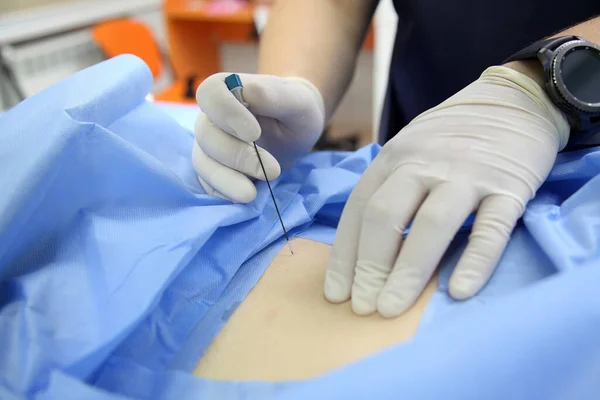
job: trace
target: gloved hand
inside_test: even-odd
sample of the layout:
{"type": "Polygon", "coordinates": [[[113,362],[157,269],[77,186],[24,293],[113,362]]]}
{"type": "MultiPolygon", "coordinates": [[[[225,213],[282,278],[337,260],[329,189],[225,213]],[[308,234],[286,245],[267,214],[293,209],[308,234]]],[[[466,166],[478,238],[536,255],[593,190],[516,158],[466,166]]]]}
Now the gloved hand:
{"type": "Polygon", "coordinates": [[[468,216],[478,210],[468,244],[450,280],[449,293],[454,299],[465,299],[477,293],[490,277],[525,206],[550,172],[557,154],[568,142],[569,126],[565,117],[553,104],[539,85],[527,76],[506,67],[490,67],[477,80],[438,106],[418,116],[395,137],[386,144],[356,185],[345,207],[339,224],[325,281],[325,295],[330,302],[343,302],[351,296],[353,312],[363,315],[377,311],[384,317],[397,316],[409,308],[416,300],[432,275],[451,241],[468,216]],[[411,221],[410,230],[404,242],[401,236],[411,221]]]}
{"type": "Polygon", "coordinates": [[[256,197],[256,189],[249,177],[264,180],[264,175],[254,148],[251,142],[256,141],[269,180],[277,179],[282,168],[291,167],[299,157],[310,151],[318,139],[323,129],[325,115],[323,99],[318,89],[309,81],[299,78],[286,78],[267,75],[239,74],[244,87],[243,94],[249,108],[244,107],[229,91],[224,81],[228,73],[218,73],[207,78],[197,89],[196,98],[202,112],[198,115],[195,126],[195,141],[192,154],[193,164],[202,185],[207,192],[238,202],[250,202],[256,197]]]}

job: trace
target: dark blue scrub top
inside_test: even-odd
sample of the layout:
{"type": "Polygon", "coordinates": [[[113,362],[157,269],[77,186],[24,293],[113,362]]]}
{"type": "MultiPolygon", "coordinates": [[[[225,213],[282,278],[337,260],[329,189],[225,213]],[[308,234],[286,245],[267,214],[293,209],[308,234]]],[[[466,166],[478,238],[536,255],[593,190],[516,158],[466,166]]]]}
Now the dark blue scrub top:
{"type": "Polygon", "coordinates": [[[503,0],[497,1],[475,0],[393,0],[399,16],[398,27],[391,65],[388,88],[381,121],[380,142],[385,143],[417,115],[437,105],[478,78],[487,67],[500,64],[510,55],[531,43],[600,14],[600,0],[503,0]]]}

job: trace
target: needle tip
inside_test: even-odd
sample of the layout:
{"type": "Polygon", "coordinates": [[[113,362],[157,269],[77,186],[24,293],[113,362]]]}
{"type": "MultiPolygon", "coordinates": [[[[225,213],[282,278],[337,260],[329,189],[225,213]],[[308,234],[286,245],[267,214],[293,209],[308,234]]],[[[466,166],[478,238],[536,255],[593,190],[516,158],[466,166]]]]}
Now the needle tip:
{"type": "Polygon", "coordinates": [[[292,255],[294,254],[291,244],[288,240],[287,242],[288,246],[292,255]]]}

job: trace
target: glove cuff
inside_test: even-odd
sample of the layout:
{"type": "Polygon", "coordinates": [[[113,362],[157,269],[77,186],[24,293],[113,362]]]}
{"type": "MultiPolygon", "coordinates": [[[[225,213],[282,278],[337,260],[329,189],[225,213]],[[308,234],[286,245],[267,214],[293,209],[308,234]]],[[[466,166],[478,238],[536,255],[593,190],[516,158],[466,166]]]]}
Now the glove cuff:
{"type": "Polygon", "coordinates": [[[511,68],[500,66],[493,66],[486,69],[482,74],[480,78],[500,78],[505,79],[519,86],[523,91],[526,94],[546,110],[548,114],[553,120],[558,133],[559,151],[565,148],[568,142],[570,133],[570,125],[566,116],[554,103],[543,88],[536,82],[528,76],[511,68]]]}

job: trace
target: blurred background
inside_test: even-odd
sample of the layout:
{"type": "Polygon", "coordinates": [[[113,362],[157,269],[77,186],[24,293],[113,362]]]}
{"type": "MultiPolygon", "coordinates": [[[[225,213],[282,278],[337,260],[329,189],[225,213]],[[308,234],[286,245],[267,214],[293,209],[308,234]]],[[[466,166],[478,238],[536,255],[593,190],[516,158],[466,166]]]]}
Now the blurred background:
{"type": "MultiPolygon", "coordinates": [[[[24,99],[81,69],[123,53],[136,54],[148,64],[154,76],[153,99],[158,102],[194,106],[195,89],[207,76],[220,71],[256,73],[260,35],[268,19],[270,6],[276,1],[208,0],[0,0],[0,112],[8,109],[24,99]]],[[[352,84],[329,126],[318,147],[351,150],[375,140],[388,76],[388,68],[397,19],[390,0],[382,0],[364,44],[352,84]]]]}

